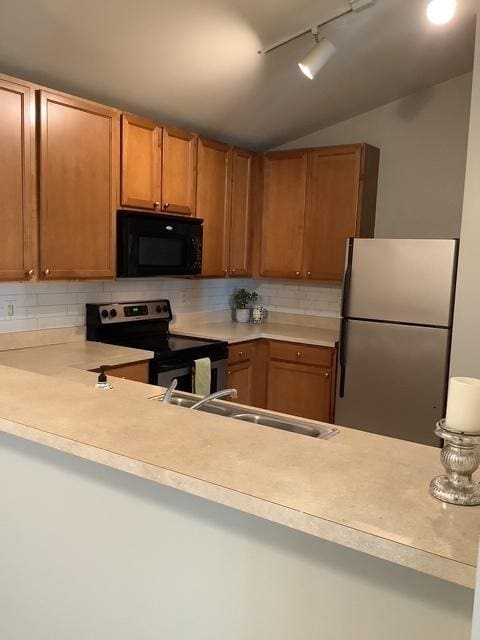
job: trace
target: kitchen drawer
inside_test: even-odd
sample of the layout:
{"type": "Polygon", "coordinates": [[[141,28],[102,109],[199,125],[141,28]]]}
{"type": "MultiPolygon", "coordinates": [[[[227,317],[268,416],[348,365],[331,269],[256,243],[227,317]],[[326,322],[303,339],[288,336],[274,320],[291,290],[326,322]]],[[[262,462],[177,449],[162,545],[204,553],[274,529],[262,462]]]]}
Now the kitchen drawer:
{"type": "Polygon", "coordinates": [[[280,360],[327,367],[331,367],[333,364],[335,350],[331,348],[295,343],[270,341],[270,359],[280,360]]]}
{"type": "Polygon", "coordinates": [[[242,362],[250,360],[254,357],[256,346],[255,342],[247,342],[243,343],[234,344],[229,346],[229,356],[228,360],[229,364],[233,364],[238,362],[242,362]]]}

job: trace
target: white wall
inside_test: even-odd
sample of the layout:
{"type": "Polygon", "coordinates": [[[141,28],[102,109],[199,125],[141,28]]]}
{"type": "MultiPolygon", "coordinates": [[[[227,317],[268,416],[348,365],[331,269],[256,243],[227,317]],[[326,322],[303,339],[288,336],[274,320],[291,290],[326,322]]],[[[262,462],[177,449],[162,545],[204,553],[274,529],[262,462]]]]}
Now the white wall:
{"type": "Polygon", "coordinates": [[[473,591],[295,531],[124,473],[0,433],[0,554],[1,640],[306,640],[469,640],[473,591]]]}
{"type": "Polygon", "coordinates": [[[381,151],[376,232],[377,237],[412,238],[446,238],[459,237],[464,183],[471,83],[471,74],[466,74],[314,133],[284,145],[280,148],[295,148],[363,142],[379,147],[381,151]]]}
{"type": "Polygon", "coordinates": [[[461,230],[460,252],[452,347],[451,370],[453,375],[480,377],[480,21],[477,21],[477,28],[472,90],[472,98],[463,212],[461,230]]]}

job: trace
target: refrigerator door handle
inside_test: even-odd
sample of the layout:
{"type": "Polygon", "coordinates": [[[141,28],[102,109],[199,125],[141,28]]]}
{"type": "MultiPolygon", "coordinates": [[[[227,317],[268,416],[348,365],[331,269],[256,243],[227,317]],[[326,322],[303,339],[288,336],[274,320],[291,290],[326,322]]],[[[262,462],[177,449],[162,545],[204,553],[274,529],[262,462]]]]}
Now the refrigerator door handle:
{"type": "Polygon", "coordinates": [[[346,353],[347,331],[348,321],[345,317],[342,318],[340,334],[339,355],[339,364],[340,368],[339,379],[339,397],[344,399],[345,391],[346,367],[346,353]]]}
{"type": "Polygon", "coordinates": [[[349,299],[350,295],[350,290],[352,270],[354,239],[350,237],[347,241],[347,252],[343,286],[342,307],[341,314],[344,318],[348,316],[349,299]]]}

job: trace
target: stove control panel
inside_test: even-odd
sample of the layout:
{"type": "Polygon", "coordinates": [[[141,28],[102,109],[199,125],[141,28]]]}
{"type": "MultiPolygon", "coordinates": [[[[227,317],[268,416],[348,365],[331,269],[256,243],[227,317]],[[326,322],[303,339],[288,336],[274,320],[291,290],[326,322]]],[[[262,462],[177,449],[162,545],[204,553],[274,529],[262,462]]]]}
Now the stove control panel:
{"type": "Polygon", "coordinates": [[[171,309],[169,300],[156,300],[156,301],[113,303],[114,304],[87,305],[90,307],[95,306],[98,308],[99,320],[101,324],[107,324],[120,323],[145,320],[161,320],[170,321],[172,317],[171,309]]]}

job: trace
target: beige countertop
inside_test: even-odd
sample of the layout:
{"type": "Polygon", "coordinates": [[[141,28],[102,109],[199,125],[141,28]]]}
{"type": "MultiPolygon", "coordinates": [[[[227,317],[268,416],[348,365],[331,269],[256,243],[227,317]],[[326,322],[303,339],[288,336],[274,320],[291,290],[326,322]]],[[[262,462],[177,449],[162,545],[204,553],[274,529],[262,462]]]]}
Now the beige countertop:
{"type": "Polygon", "coordinates": [[[243,324],[231,321],[220,321],[195,324],[179,323],[172,327],[172,332],[180,335],[202,337],[202,338],[223,340],[231,344],[263,338],[268,339],[316,345],[334,348],[338,338],[338,330],[329,328],[302,326],[270,322],[258,325],[247,323],[243,324]]]}
{"type": "MultiPolygon", "coordinates": [[[[480,509],[451,506],[434,500],[427,491],[431,478],[441,472],[438,449],[344,428],[332,439],[324,441],[165,404],[148,398],[161,392],[158,387],[116,379],[112,391],[101,391],[94,388],[95,374],[81,370],[108,363],[125,362],[126,350],[105,345],[75,343],[0,353],[0,429],[7,433],[130,473],[363,552],[470,588],[474,586],[480,525],[480,509]]],[[[133,361],[147,352],[128,350],[133,361]]]]}

